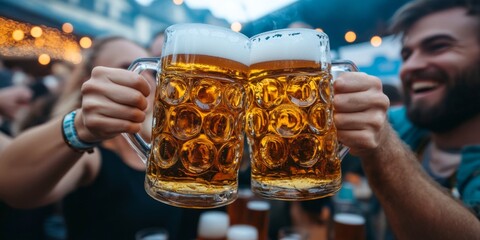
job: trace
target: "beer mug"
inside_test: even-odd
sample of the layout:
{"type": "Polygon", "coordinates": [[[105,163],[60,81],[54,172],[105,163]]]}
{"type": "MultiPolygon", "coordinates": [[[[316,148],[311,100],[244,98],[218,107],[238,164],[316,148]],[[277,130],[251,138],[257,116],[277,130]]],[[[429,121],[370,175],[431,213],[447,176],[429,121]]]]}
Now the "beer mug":
{"type": "Polygon", "coordinates": [[[151,58],[139,59],[132,63],[131,70],[139,73],[147,69],[158,71],[156,78],[156,88],[151,139],[149,144],[138,134],[124,134],[147,165],[145,184],[145,189],[150,196],[169,205],[191,208],[213,208],[229,204],[236,199],[237,193],[239,164],[242,157],[244,139],[243,128],[246,103],[246,97],[244,85],[247,80],[249,55],[249,39],[244,35],[225,28],[202,24],[177,24],[166,29],[163,50],[160,59],[151,58]]]}
{"type": "Polygon", "coordinates": [[[250,72],[247,90],[250,100],[246,115],[246,136],[251,149],[252,167],[252,191],[263,198],[282,200],[310,200],[332,195],[341,187],[341,159],[348,152],[347,148],[338,143],[336,131],[333,121],[333,71],[356,70],[354,64],[348,61],[334,63],[330,60],[329,37],[324,33],[308,29],[283,29],[262,33],[251,38],[250,72]]]}

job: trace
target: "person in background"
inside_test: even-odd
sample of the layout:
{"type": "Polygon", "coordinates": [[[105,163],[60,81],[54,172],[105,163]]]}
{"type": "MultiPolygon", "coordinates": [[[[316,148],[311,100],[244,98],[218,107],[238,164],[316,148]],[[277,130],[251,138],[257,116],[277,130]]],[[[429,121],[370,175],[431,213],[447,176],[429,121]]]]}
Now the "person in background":
{"type": "Polygon", "coordinates": [[[149,51],[151,55],[152,56],[156,57],[160,57],[162,52],[163,45],[164,39],[164,31],[158,31],[153,37],[149,46],[149,51]]]}
{"type": "Polygon", "coordinates": [[[384,116],[359,113],[355,119],[345,117],[359,110],[342,103],[348,99],[342,93],[352,88],[352,82],[362,77],[360,73],[350,73],[340,76],[335,83],[335,122],[338,129],[339,141],[351,148],[351,154],[360,157],[364,172],[374,193],[384,210],[394,236],[399,239],[477,239],[480,234],[480,106],[480,67],[480,2],[471,0],[417,0],[409,3],[397,11],[392,20],[392,32],[401,35],[402,47],[401,54],[403,61],[400,73],[404,95],[404,107],[392,109],[388,112],[389,121],[379,125],[372,123],[370,129],[361,127],[362,119],[376,119],[384,116]]]}
{"type": "Polygon", "coordinates": [[[17,113],[21,108],[26,106],[30,103],[33,93],[30,88],[21,85],[19,86],[11,86],[0,88],[0,118],[7,120],[15,120],[17,113]]]}
{"type": "MultiPolygon", "coordinates": [[[[11,206],[19,208],[32,208],[42,206],[62,200],[63,212],[66,222],[68,239],[133,239],[136,232],[146,228],[159,227],[167,229],[172,239],[188,239],[195,230],[181,225],[184,209],[172,207],[154,200],[146,194],[143,187],[145,166],[134,151],[117,131],[127,131],[121,119],[115,121],[116,111],[126,113],[132,120],[139,121],[144,119],[151,106],[147,104],[153,81],[149,76],[145,78],[125,69],[137,58],[149,56],[146,50],[129,40],[119,37],[111,37],[96,40],[93,47],[85,53],[84,60],[74,71],[53,111],[54,118],[48,122],[24,132],[17,136],[3,153],[0,159],[1,182],[0,197],[11,206]],[[107,123],[110,127],[102,129],[94,139],[84,139],[90,146],[95,146],[95,152],[88,154],[92,149],[78,149],[66,143],[62,132],[64,116],[70,116],[76,126],[83,115],[82,109],[88,112],[93,111],[102,114],[88,119],[100,124],[107,123]],[[104,83],[111,78],[118,80],[117,85],[104,88],[104,83]],[[129,104],[140,104],[141,110],[128,109],[129,104]],[[101,87],[95,90],[87,85],[93,83],[101,87]],[[140,87],[140,91],[127,92],[136,86],[140,87]],[[107,95],[101,94],[105,90],[109,91],[107,95]],[[118,103],[127,103],[126,107],[118,103]],[[17,154],[24,155],[21,159],[17,154]]],[[[77,127],[75,132],[82,136],[91,132],[85,128],[77,127]]],[[[129,132],[139,128],[129,128],[129,132]]]]}
{"type": "MultiPolygon", "coordinates": [[[[465,206],[434,182],[422,169],[416,156],[409,147],[403,144],[399,136],[405,137],[400,131],[397,135],[393,128],[400,123],[404,130],[416,129],[400,111],[401,121],[389,123],[392,113],[387,114],[389,100],[383,92],[380,79],[363,73],[349,72],[339,76],[334,83],[334,118],[339,140],[350,149],[351,154],[360,158],[370,185],[384,208],[389,221],[397,237],[403,239],[476,239],[480,234],[480,223],[474,214],[479,186],[477,170],[479,147],[469,147],[464,149],[462,162],[458,167],[457,180],[458,191],[465,206]]],[[[469,64],[477,64],[479,54],[477,17],[468,14],[464,5],[422,17],[407,31],[403,38],[405,62],[401,75],[406,95],[412,94],[410,101],[407,96],[406,105],[410,116],[424,104],[438,102],[437,98],[444,95],[445,90],[464,82],[449,80],[458,75],[460,68],[448,68],[457,65],[463,70],[469,69],[469,64]],[[431,65],[437,70],[442,68],[441,74],[412,74],[414,63],[421,59],[430,64],[435,59],[441,63],[431,65]],[[442,14],[448,14],[446,25],[442,14]]],[[[140,131],[151,89],[149,81],[137,74],[120,69],[98,67],[94,69],[90,79],[82,85],[82,104],[73,118],[78,140],[86,146],[115,137],[124,132],[134,133],[140,131]]],[[[26,207],[53,186],[81,155],[73,150],[86,150],[86,147],[69,145],[61,141],[61,119],[57,119],[32,133],[17,137],[0,158],[0,196],[12,204],[26,207]],[[27,154],[24,150],[29,146],[33,146],[41,140],[45,143],[42,148],[31,148],[27,154]],[[49,153],[55,152],[48,162],[38,158],[49,153]],[[52,139],[43,141],[49,133],[52,139]],[[28,166],[40,166],[33,169],[28,166]],[[13,190],[12,183],[16,186],[13,190]]],[[[473,113],[473,117],[454,125],[449,118],[449,124],[455,131],[455,137],[447,137],[435,128],[430,129],[436,144],[440,147],[449,145],[449,149],[478,143],[480,127],[469,128],[480,120],[479,113],[473,113]]],[[[478,83],[478,77],[473,79],[466,81],[469,85],[478,83]]],[[[469,88],[463,95],[480,93],[469,88]]],[[[471,101],[461,109],[477,106],[471,101]]],[[[407,135],[412,138],[425,130],[407,135]]],[[[432,9],[428,5],[419,9],[432,9]]],[[[428,4],[447,2],[433,1],[428,4]]],[[[425,66],[417,62],[417,67],[425,66]]]]}

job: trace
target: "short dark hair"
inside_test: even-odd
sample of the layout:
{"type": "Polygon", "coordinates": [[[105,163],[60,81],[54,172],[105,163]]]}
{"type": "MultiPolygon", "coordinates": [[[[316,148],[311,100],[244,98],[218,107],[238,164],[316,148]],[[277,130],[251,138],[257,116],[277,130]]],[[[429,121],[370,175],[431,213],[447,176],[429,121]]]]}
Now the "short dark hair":
{"type": "MultiPolygon", "coordinates": [[[[476,16],[480,27],[480,0],[415,0],[408,3],[399,9],[397,11],[392,18],[390,23],[389,32],[396,35],[403,34],[407,32],[412,26],[416,22],[422,18],[430,14],[453,8],[460,7],[467,9],[467,15],[476,16]]],[[[479,40],[480,42],[480,31],[477,31],[479,40]]]]}

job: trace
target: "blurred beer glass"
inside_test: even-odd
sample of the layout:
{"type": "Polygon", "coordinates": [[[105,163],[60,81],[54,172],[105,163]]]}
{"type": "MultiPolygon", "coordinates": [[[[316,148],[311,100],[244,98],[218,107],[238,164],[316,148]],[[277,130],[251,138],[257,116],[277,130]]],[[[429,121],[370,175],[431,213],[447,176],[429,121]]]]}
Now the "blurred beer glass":
{"type": "Polygon", "coordinates": [[[229,227],[227,234],[227,240],[258,240],[258,233],[256,228],[250,225],[238,224],[237,225],[233,225],[229,227]]]}
{"type": "Polygon", "coordinates": [[[240,188],[238,191],[238,197],[234,202],[230,204],[226,207],[228,215],[229,215],[231,225],[244,224],[248,223],[247,222],[247,203],[254,197],[253,193],[250,188],[240,188]]]}
{"type": "Polygon", "coordinates": [[[333,197],[334,206],[333,229],[334,240],[366,240],[366,219],[361,208],[356,199],[354,195],[354,186],[346,181],[343,186],[341,190],[333,197]]]}
{"type": "Polygon", "coordinates": [[[308,29],[283,29],[260,34],[251,38],[250,72],[248,86],[249,104],[246,116],[246,134],[252,150],[252,191],[265,198],[283,200],[308,200],[332,195],[341,187],[341,175],[340,160],[349,150],[337,142],[336,128],[333,123],[333,87],[332,72],[334,67],[340,70],[353,70],[357,68],[349,61],[335,63],[331,62],[328,36],[324,33],[308,29]]]}
{"type": "MultiPolygon", "coordinates": [[[[306,230],[296,227],[290,227],[286,226],[279,229],[278,234],[278,239],[281,240],[308,240],[308,233],[306,230]]],[[[315,236],[318,237],[320,236],[315,236]]]]}
{"type": "Polygon", "coordinates": [[[139,231],[135,234],[135,240],[168,240],[168,233],[165,229],[161,228],[146,228],[148,229],[143,229],[139,231]]]}
{"type": "Polygon", "coordinates": [[[270,204],[268,201],[260,200],[252,200],[247,203],[247,224],[254,226],[258,232],[258,240],[268,240],[269,218],[270,204]]]}
{"type": "Polygon", "coordinates": [[[226,240],[227,234],[229,227],[229,220],[228,216],[225,212],[217,211],[208,211],[201,214],[198,225],[198,233],[197,240],[226,240]]]}
{"type": "Polygon", "coordinates": [[[249,39],[241,33],[234,32],[229,29],[203,24],[177,24],[166,29],[164,46],[161,59],[149,58],[136,60],[129,69],[135,72],[146,70],[157,70],[157,82],[153,114],[151,144],[146,142],[140,135],[124,134],[147,164],[145,187],[148,194],[159,201],[175,206],[193,208],[212,208],[227,205],[236,199],[237,193],[239,164],[242,157],[244,140],[243,129],[246,101],[244,85],[247,80],[249,60],[249,39]]]}

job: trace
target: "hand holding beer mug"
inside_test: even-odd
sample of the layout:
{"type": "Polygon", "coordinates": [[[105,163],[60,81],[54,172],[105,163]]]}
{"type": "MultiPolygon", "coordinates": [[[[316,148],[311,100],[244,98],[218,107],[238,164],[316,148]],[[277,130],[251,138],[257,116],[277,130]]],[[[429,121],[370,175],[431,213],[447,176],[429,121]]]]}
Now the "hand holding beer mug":
{"type": "Polygon", "coordinates": [[[133,72],[141,72],[147,69],[158,71],[153,118],[151,144],[148,143],[137,134],[124,134],[147,164],[145,187],[148,194],[159,201],[176,206],[192,208],[210,208],[222,206],[233,202],[237,196],[237,181],[239,165],[243,152],[243,126],[244,112],[247,101],[244,86],[247,80],[249,55],[249,39],[245,36],[227,29],[203,24],[178,24],[167,28],[165,32],[165,40],[161,58],[138,59],[130,68],[133,72]]]}
{"type": "Polygon", "coordinates": [[[336,67],[340,70],[357,69],[351,62],[331,63],[328,37],[324,33],[308,29],[285,29],[262,33],[251,38],[250,74],[248,84],[248,92],[250,100],[246,115],[246,133],[252,152],[252,189],[254,193],[268,199],[289,200],[301,200],[314,199],[332,195],[341,187],[341,176],[340,161],[349,150],[337,142],[336,129],[333,123],[333,86],[332,73],[336,67]]]}

